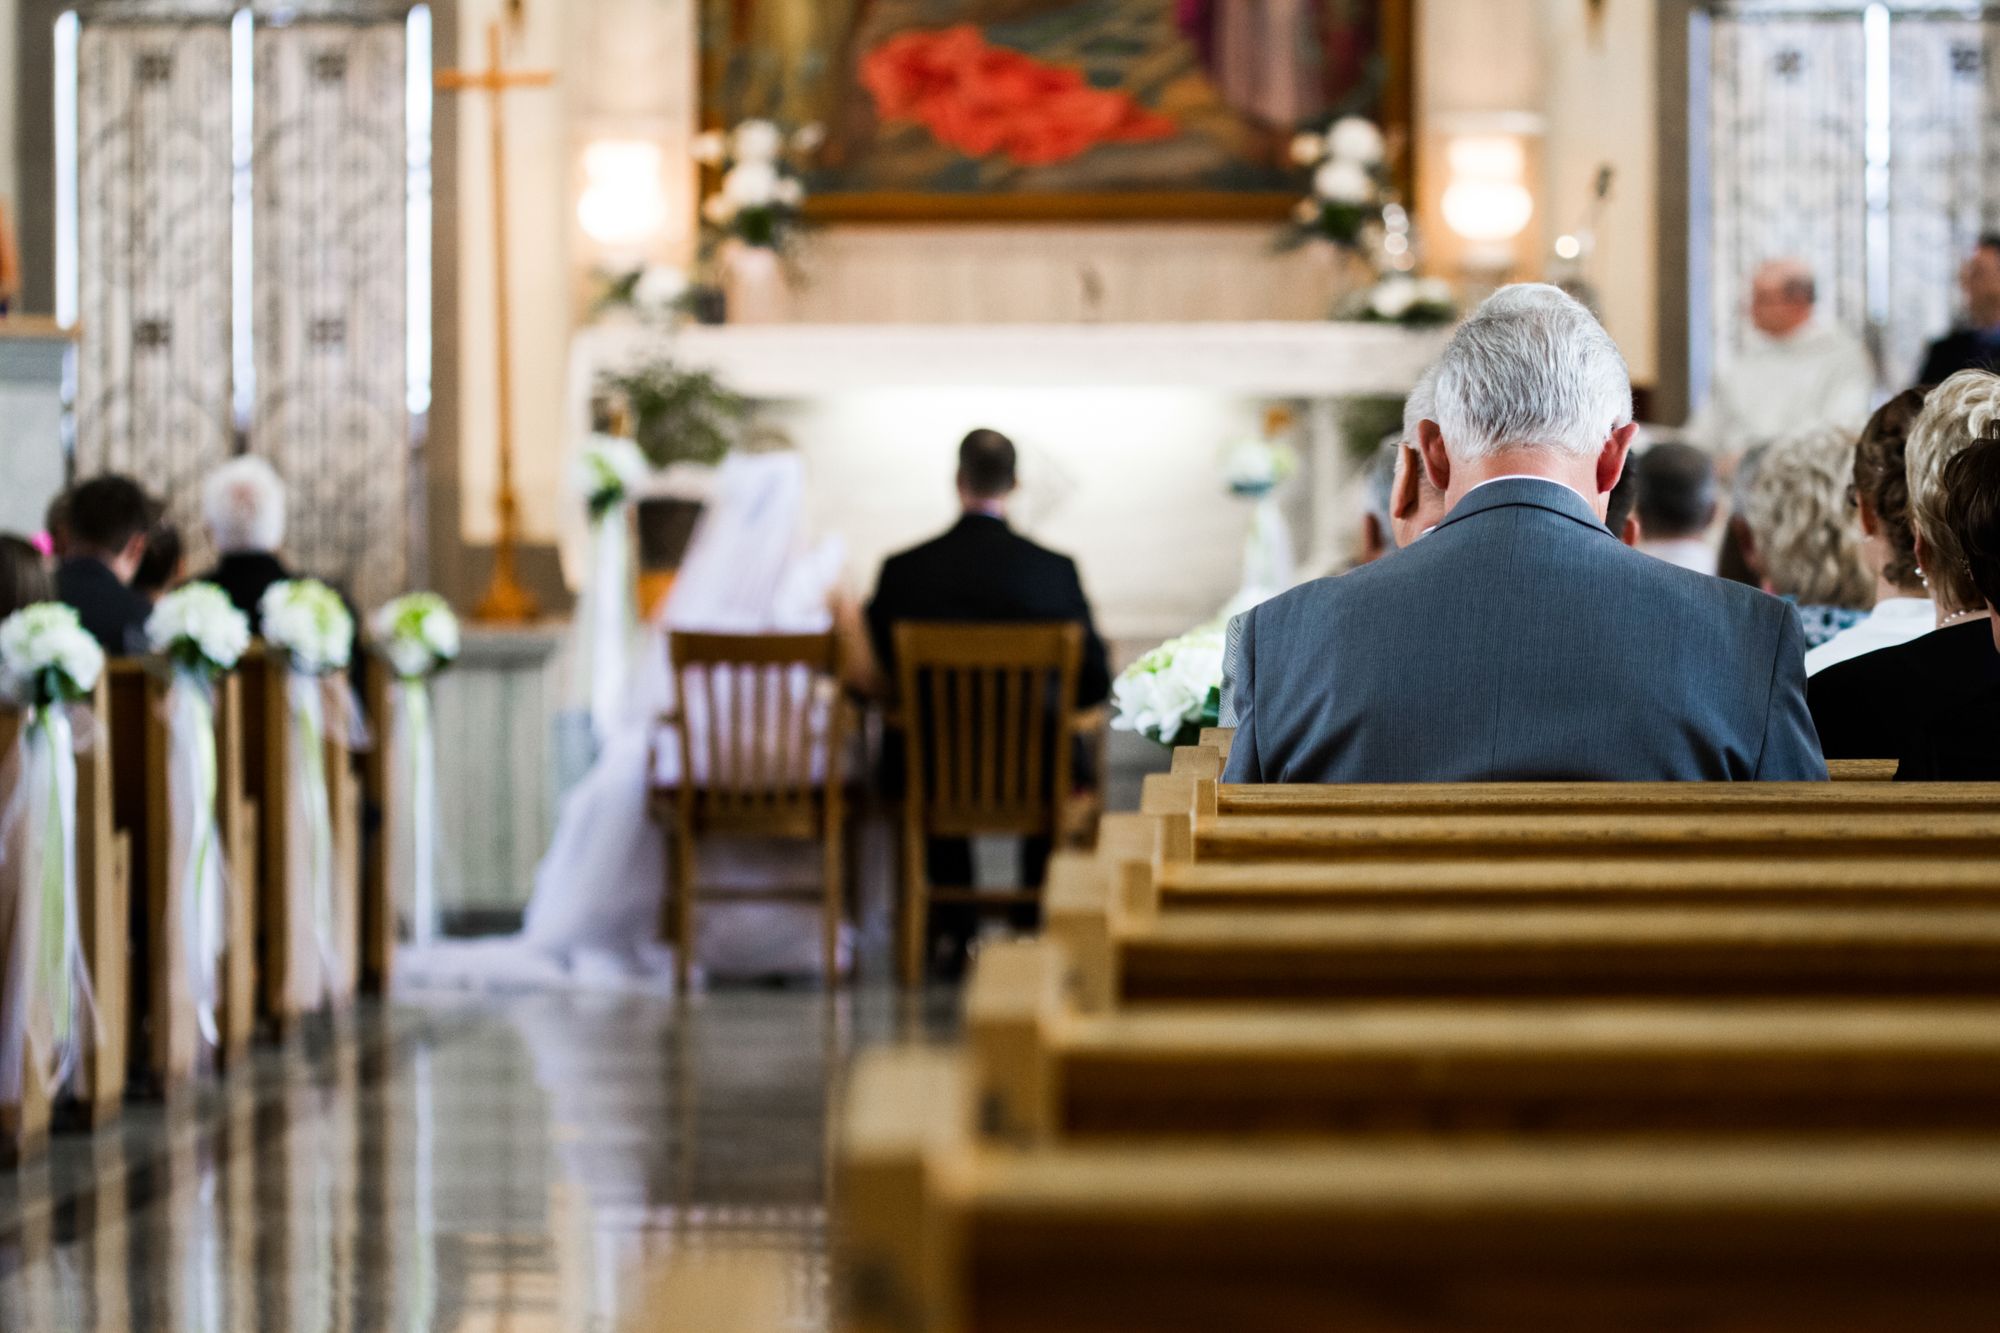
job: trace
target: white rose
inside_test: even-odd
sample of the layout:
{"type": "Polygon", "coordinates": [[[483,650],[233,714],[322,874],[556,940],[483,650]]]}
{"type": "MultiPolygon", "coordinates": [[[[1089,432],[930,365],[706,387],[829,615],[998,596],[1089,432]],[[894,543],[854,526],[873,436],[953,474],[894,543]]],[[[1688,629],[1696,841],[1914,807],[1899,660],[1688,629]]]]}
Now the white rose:
{"type": "Polygon", "coordinates": [[[824,144],[826,137],[826,131],[823,125],[816,122],[801,126],[792,136],[792,148],[800,154],[810,154],[824,144]]]}
{"type": "Polygon", "coordinates": [[[692,142],[690,151],[692,156],[697,162],[707,165],[719,165],[724,159],[727,150],[725,137],[720,131],[711,131],[696,136],[692,142]]]}
{"type": "Polygon", "coordinates": [[[1378,165],[1382,162],[1385,151],[1385,142],[1380,129],[1373,123],[1361,117],[1346,117],[1337,122],[1328,134],[1327,147],[1332,157],[1370,167],[1378,165]]]}
{"type": "Polygon", "coordinates": [[[1309,167],[1316,165],[1326,157],[1326,141],[1321,135],[1310,133],[1300,133],[1291,141],[1290,150],[1291,158],[1297,165],[1309,167]]]}
{"type": "Polygon", "coordinates": [[[1335,203],[1351,205],[1364,205],[1374,199],[1376,185],[1365,168],[1357,162],[1336,158],[1321,166],[1314,177],[1314,190],[1322,198],[1335,203]]]}
{"type": "Polygon", "coordinates": [[[1371,310],[1382,319],[1393,321],[1402,318],[1419,299],[1417,284],[1407,276],[1395,275],[1383,278],[1370,293],[1369,302],[1371,310]]]}
{"type": "Polygon", "coordinates": [[[775,192],[776,202],[785,207],[795,209],[804,203],[805,191],[802,183],[794,177],[783,177],[778,182],[775,192]]]}
{"type": "Polygon", "coordinates": [[[99,643],[80,627],[59,633],[51,645],[53,661],[79,693],[87,693],[94,689],[105,665],[105,657],[99,643]]]}
{"type": "Polygon", "coordinates": [[[767,164],[774,161],[783,149],[784,143],[783,136],[776,126],[767,120],[748,120],[739,125],[732,136],[731,149],[734,158],[741,164],[767,164]]]}
{"type": "Polygon", "coordinates": [[[643,272],[633,289],[633,302],[641,311],[654,314],[664,314],[685,295],[688,285],[686,277],[679,269],[666,265],[650,265],[643,272]]]}
{"type": "Polygon", "coordinates": [[[738,209],[768,206],[775,197],[780,179],[776,168],[770,162],[756,161],[742,161],[730,169],[723,179],[722,192],[738,209]]]}

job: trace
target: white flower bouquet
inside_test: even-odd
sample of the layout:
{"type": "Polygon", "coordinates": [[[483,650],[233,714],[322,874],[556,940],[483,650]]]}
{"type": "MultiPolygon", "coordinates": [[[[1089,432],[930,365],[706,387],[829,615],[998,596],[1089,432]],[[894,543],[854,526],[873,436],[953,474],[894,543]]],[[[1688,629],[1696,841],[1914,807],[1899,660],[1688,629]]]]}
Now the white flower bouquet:
{"type": "Polygon", "coordinates": [[[170,658],[176,667],[210,679],[234,669],[251,640],[248,619],[236,608],[222,589],[211,583],[193,582],[164,596],[146,621],[146,633],[151,649],[170,658]]]}
{"type": "Polygon", "coordinates": [[[1166,746],[1195,743],[1202,728],[1217,726],[1220,710],[1225,634],[1221,626],[1210,626],[1169,641],[1139,659],[1116,678],[1112,688],[1113,728],[1138,733],[1166,746]]]}
{"type": "Polygon", "coordinates": [[[105,666],[105,656],[99,644],[83,627],[75,609],[61,603],[45,602],[26,606],[0,622],[0,691],[22,708],[39,709],[80,700],[93,692],[105,666]]]}
{"type": "Polygon", "coordinates": [[[354,629],[353,618],[337,594],[318,580],[300,579],[278,582],[268,589],[258,603],[264,638],[287,655],[293,670],[306,675],[326,675],[349,666],[354,629]]]}
{"type": "Polygon", "coordinates": [[[400,679],[407,681],[425,678],[456,660],[462,646],[457,618],[443,598],[432,592],[415,592],[392,600],[377,611],[375,629],[389,662],[400,679]]]}
{"type": "Polygon", "coordinates": [[[1451,323],[1458,317],[1458,310],[1450,284],[1441,278],[1416,278],[1406,273],[1391,271],[1380,276],[1374,286],[1360,296],[1343,317],[1364,322],[1393,323],[1415,328],[1435,327],[1451,323]]]}
{"type": "Polygon", "coordinates": [[[714,131],[697,137],[692,150],[696,161],[720,173],[715,188],[705,199],[701,209],[706,232],[704,244],[709,250],[729,239],[757,249],[783,251],[800,226],[806,191],[800,172],[805,159],[824,142],[824,130],[818,125],[805,126],[789,134],[768,120],[744,121],[729,133],[714,131]]]}
{"type": "Polygon", "coordinates": [[[577,490],[586,499],[592,521],[599,520],[629,498],[631,491],[649,475],[651,465],[636,441],[597,433],[591,437],[578,456],[575,472],[577,490]]]}
{"type": "Polygon", "coordinates": [[[1380,128],[1364,118],[1349,116],[1335,122],[1325,134],[1309,133],[1297,135],[1291,146],[1292,162],[1311,173],[1311,194],[1297,205],[1293,223],[1284,240],[1293,247],[1319,238],[1355,251],[1363,247],[1370,229],[1380,227],[1387,198],[1386,144],[1380,128]]]}
{"type": "Polygon", "coordinates": [[[688,277],[681,269],[669,265],[648,263],[622,270],[599,270],[599,279],[604,286],[592,314],[612,309],[630,309],[645,324],[664,327],[673,325],[689,307],[693,293],[688,277]]]}

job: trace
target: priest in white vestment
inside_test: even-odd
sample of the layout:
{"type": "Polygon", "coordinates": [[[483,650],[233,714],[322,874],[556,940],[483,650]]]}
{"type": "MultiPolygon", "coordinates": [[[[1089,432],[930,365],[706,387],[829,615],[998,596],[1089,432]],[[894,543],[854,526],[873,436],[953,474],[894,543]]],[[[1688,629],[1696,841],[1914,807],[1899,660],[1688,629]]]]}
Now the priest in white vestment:
{"type": "Polygon", "coordinates": [[[1723,459],[1736,460],[1752,447],[1829,424],[1859,431],[1871,408],[1876,378],[1874,363],[1865,346],[1851,331],[1816,314],[1816,283],[1812,272],[1798,261],[1767,262],[1754,274],[1749,309],[1751,331],[1734,360],[1714,378],[1707,404],[1687,423],[1686,438],[1723,459]]]}

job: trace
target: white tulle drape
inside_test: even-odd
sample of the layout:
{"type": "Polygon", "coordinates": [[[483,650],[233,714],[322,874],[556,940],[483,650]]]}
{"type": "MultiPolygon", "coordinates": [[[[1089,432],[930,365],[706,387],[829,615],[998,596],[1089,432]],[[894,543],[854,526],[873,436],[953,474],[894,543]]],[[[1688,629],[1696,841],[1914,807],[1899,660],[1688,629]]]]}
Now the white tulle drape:
{"type": "Polygon", "coordinates": [[[212,1046],[219,1041],[220,971],[226,940],[226,877],[216,813],[219,776],[212,685],[204,675],[177,670],[166,696],[169,819],[168,880],[173,897],[168,910],[177,916],[185,960],[185,995],[176,993],[173,1000],[193,1004],[202,1040],[212,1046]]]}
{"type": "Polygon", "coordinates": [[[439,817],[436,738],[429,684],[423,678],[398,681],[390,696],[388,798],[394,814],[391,826],[398,832],[390,863],[392,898],[408,923],[411,945],[426,948],[436,940],[438,920],[437,892],[439,817]]]}

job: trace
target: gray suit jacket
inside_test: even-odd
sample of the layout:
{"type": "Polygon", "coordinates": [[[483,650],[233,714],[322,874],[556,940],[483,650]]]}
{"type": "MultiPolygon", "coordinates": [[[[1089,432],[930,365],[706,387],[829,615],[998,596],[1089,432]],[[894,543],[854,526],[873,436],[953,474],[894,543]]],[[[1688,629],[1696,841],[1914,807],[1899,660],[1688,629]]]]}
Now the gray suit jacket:
{"type": "Polygon", "coordinates": [[[1805,699],[1804,637],[1797,615],[1786,603],[1753,589],[1684,570],[1626,548],[1603,527],[1580,496],[1552,482],[1511,478],[1472,491],[1424,540],[1368,566],[1292,590],[1243,616],[1230,691],[1238,729],[1225,777],[1230,782],[1412,782],[1534,780],[1824,780],[1827,772],[1805,699]]]}

